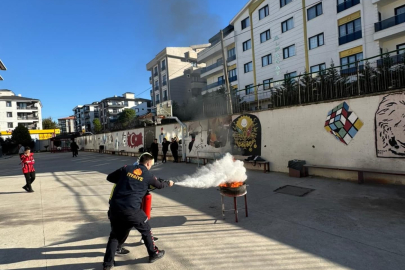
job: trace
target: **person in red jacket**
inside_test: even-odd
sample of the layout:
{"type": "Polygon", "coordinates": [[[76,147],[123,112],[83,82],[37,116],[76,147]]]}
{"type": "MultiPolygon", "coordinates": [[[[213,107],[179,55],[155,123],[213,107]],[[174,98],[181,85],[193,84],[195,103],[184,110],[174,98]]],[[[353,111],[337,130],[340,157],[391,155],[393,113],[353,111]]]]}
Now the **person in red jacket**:
{"type": "Polygon", "coordinates": [[[30,152],[30,148],[26,147],[23,155],[21,155],[21,158],[22,170],[26,180],[26,185],[22,188],[28,192],[34,192],[31,185],[34,182],[35,178],[35,171],[34,167],[35,161],[33,156],[34,154],[30,152]]]}

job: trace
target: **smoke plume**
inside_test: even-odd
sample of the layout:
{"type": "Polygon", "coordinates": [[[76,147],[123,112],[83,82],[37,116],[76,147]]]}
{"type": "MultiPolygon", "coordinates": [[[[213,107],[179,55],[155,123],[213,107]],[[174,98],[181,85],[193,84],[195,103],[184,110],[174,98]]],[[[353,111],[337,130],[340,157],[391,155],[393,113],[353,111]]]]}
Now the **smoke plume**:
{"type": "Polygon", "coordinates": [[[208,39],[218,33],[221,28],[221,21],[219,16],[211,14],[208,9],[208,5],[204,1],[186,0],[148,0],[148,14],[150,14],[150,23],[155,36],[158,38],[163,47],[170,46],[179,46],[186,47],[192,45],[203,44],[208,43],[208,39]]]}
{"type": "Polygon", "coordinates": [[[200,188],[206,188],[215,187],[221,184],[229,182],[243,182],[247,179],[246,170],[244,166],[242,161],[237,160],[233,162],[233,158],[228,152],[224,158],[216,161],[212,164],[207,165],[198,169],[197,172],[192,175],[188,176],[184,176],[177,180],[176,185],[179,185],[187,187],[200,188]]]}

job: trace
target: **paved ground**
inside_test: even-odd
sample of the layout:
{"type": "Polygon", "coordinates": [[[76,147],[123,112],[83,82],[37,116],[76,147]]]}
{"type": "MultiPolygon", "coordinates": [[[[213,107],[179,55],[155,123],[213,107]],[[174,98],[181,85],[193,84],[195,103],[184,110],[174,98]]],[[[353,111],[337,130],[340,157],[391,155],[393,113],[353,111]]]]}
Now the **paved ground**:
{"type": "MultiPolygon", "coordinates": [[[[157,245],[168,252],[165,258],[153,264],[148,264],[146,250],[139,242],[140,237],[136,230],[132,232],[126,244],[131,253],[124,257],[117,258],[118,265],[115,269],[337,269],[405,269],[405,191],[403,187],[369,185],[359,185],[349,182],[318,178],[295,179],[278,173],[249,172],[248,186],[249,218],[244,217],[241,212],[239,224],[229,212],[223,221],[220,211],[220,197],[216,189],[198,190],[176,186],[170,189],[154,192],[153,197],[152,225],[156,236],[161,237],[157,245]],[[304,197],[277,194],[272,191],[286,184],[312,188],[316,190],[304,197]]],[[[43,154],[36,154],[37,179],[33,186],[35,193],[29,194],[21,189],[24,184],[18,158],[0,159],[0,269],[50,269],[54,270],[85,269],[102,269],[101,264],[109,231],[109,224],[106,215],[111,184],[105,180],[105,175],[124,164],[132,163],[134,158],[88,153],[80,153],[78,158],[72,159],[70,154],[43,154]]],[[[195,164],[157,164],[153,173],[167,179],[196,171],[195,164]]]]}

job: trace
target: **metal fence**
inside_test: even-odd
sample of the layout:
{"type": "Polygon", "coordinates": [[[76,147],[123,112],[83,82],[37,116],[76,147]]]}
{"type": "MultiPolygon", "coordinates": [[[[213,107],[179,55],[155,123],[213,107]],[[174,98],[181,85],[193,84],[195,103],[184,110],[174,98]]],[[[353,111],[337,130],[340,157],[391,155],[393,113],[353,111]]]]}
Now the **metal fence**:
{"type": "Polygon", "coordinates": [[[267,109],[328,101],[395,90],[405,88],[405,51],[394,51],[377,57],[366,59],[353,63],[342,66],[328,68],[319,72],[309,73],[303,73],[293,78],[289,78],[279,81],[271,82],[270,85],[256,85],[254,93],[249,93],[248,89],[239,89],[232,93],[230,97],[226,94],[221,96],[213,96],[205,99],[203,111],[205,117],[210,117],[235,113],[239,113],[267,109]],[[232,102],[232,110],[228,104],[230,98],[232,102]]]}

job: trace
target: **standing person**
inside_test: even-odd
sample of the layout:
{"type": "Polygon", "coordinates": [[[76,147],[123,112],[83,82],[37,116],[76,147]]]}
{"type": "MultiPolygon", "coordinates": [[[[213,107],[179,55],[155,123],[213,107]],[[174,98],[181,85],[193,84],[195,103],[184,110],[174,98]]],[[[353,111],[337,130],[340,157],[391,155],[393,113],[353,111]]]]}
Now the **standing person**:
{"type": "Polygon", "coordinates": [[[116,184],[110,201],[109,216],[112,228],[104,257],[103,269],[108,270],[112,269],[114,262],[114,257],[118,246],[122,246],[128,236],[130,231],[134,226],[142,235],[143,240],[149,255],[149,262],[152,263],[164,256],[165,250],[159,250],[154,244],[153,235],[149,224],[147,215],[141,208],[142,200],[146,193],[150,185],[159,189],[175,185],[173,181],[165,182],[160,182],[149,171],[154,164],[153,155],[146,153],[141,156],[139,161],[139,165],[133,165],[125,166],[115,171],[107,176],[107,180],[112,183],[116,184]]]}
{"type": "Polygon", "coordinates": [[[70,146],[71,148],[72,153],[72,157],[77,157],[78,153],[79,146],[77,144],[73,139],[72,142],[70,146]]]}
{"type": "Polygon", "coordinates": [[[170,142],[165,139],[167,138],[164,138],[162,144],[163,157],[162,162],[165,163],[167,162],[166,157],[170,143],[170,142]]]}
{"type": "Polygon", "coordinates": [[[18,146],[19,150],[19,154],[20,156],[24,154],[25,150],[24,145],[23,147],[20,143],[18,146]]]}
{"type": "Polygon", "coordinates": [[[158,158],[159,144],[157,143],[157,139],[154,139],[153,143],[151,145],[151,150],[154,160],[155,164],[156,163],[158,158]]]}
{"type": "Polygon", "coordinates": [[[31,186],[35,179],[35,171],[34,167],[35,161],[33,156],[34,154],[30,152],[30,148],[26,147],[24,152],[21,156],[21,158],[22,170],[26,180],[26,185],[22,187],[22,188],[28,192],[34,192],[34,191],[31,186]]]}
{"type": "Polygon", "coordinates": [[[178,161],[178,146],[177,139],[176,137],[172,139],[172,143],[171,143],[170,147],[174,160],[175,163],[179,162],[178,161]]]}

